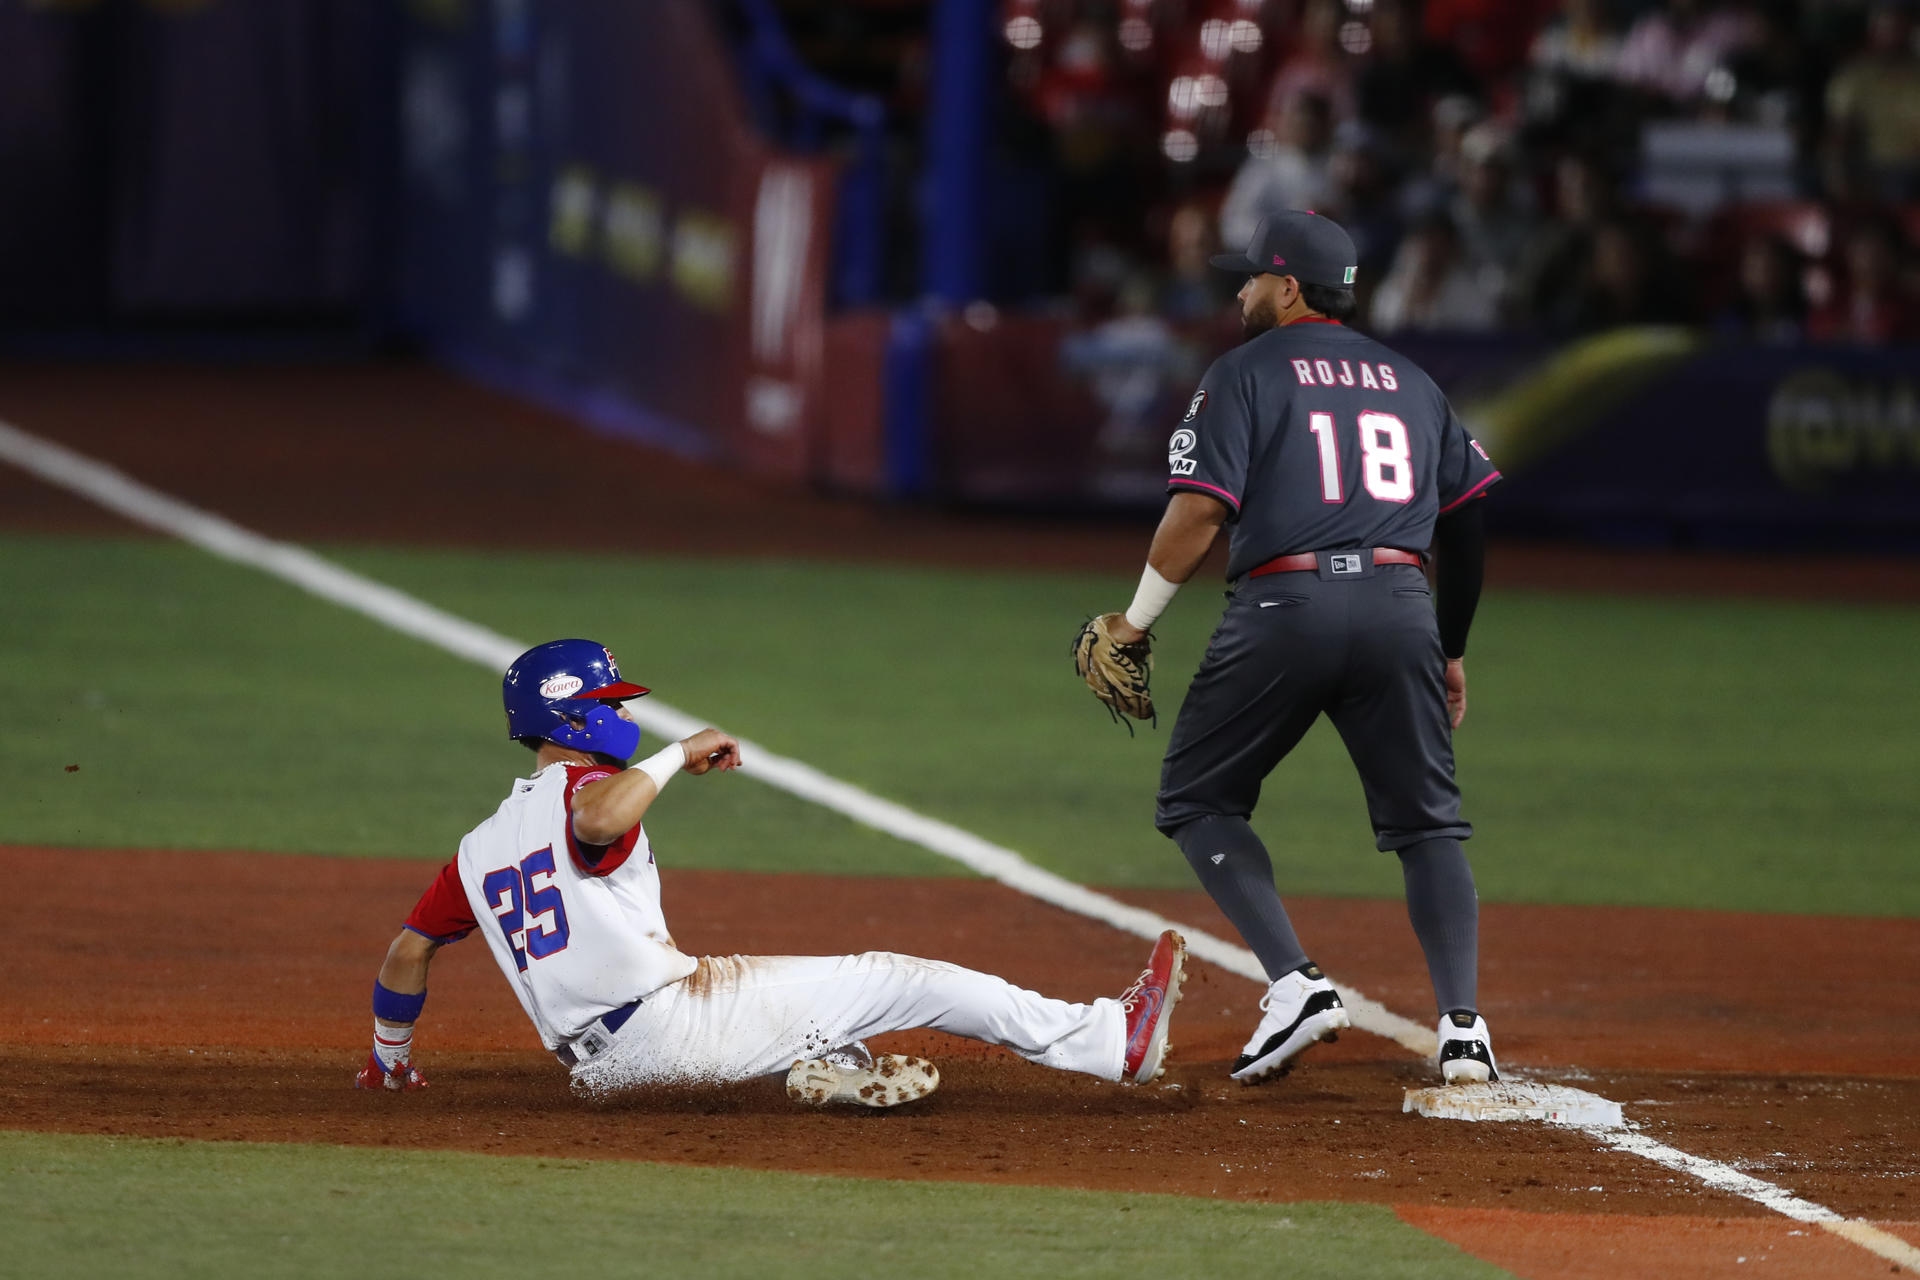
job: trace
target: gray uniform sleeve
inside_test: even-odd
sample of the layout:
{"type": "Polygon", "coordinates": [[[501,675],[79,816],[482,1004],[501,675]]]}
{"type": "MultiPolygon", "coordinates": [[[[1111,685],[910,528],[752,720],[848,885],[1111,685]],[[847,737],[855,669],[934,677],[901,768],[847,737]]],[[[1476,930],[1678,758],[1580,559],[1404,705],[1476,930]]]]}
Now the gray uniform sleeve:
{"type": "Polygon", "coordinates": [[[1253,423],[1250,403],[1238,370],[1224,356],[1207,371],[1183,419],[1169,440],[1169,493],[1186,491],[1204,493],[1229,507],[1229,522],[1238,521],[1245,486],[1253,423]]]}
{"type": "Polygon", "coordinates": [[[1471,437],[1450,404],[1441,397],[1445,414],[1438,474],[1440,514],[1444,515],[1485,492],[1501,475],[1482,446],[1471,437]]]}

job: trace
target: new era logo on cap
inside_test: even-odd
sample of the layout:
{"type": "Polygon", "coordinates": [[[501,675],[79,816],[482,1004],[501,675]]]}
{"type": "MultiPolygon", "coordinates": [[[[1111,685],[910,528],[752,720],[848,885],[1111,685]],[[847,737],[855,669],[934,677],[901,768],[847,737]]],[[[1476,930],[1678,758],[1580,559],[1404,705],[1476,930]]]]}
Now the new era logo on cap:
{"type": "Polygon", "coordinates": [[[1275,254],[1272,258],[1272,264],[1276,266],[1284,266],[1287,260],[1281,255],[1275,254]]]}

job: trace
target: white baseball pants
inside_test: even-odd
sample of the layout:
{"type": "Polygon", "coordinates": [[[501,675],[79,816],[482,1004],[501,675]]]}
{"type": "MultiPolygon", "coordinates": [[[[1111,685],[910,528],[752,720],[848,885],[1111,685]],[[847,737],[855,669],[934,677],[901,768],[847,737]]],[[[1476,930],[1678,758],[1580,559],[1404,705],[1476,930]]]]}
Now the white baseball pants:
{"type": "Polygon", "coordinates": [[[647,996],[606,1050],[573,1068],[577,1085],[594,1092],[654,1083],[738,1081],[787,1070],[795,1060],[815,1057],[849,1043],[886,1032],[930,1028],[1009,1048],[1031,1062],[1119,1081],[1125,1052],[1125,1014],[1117,999],[1104,998],[1082,1005],[1048,998],[990,975],[941,962],[881,951],[848,957],[703,957],[694,973],[647,996]]]}

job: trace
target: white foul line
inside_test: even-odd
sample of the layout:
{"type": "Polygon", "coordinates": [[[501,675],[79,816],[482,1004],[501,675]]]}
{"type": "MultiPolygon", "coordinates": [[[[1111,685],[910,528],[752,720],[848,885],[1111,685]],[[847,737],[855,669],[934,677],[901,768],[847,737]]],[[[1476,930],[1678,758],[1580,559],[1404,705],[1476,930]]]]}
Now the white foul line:
{"type": "MultiPolygon", "coordinates": [[[[255,568],[388,627],[496,672],[504,671],[527,646],[327,560],[299,546],[270,539],[141,483],[109,466],[0,421],[0,459],[140,524],[165,532],[227,560],[255,568]]],[[[1180,928],[1194,956],[1265,986],[1267,979],[1254,954],[1240,946],[1079,885],[1029,862],[1015,852],[940,820],[922,814],[742,739],[743,771],[781,790],[962,864],[975,872],[1055,906],[1150,940],[1166,928],[1180,928]]],[[[1920,1270],[1920,1249],[1864,1221],[1854,1220],[1713,1160],[1697,1157],[1633,1132],[1593,1127],[1584,1131],[1617,1150],[1630,1152],[1800,1221],[1815,1224],[1900,1265],[1920,1270]]],[[[1339,989],[1356,1028],[1393,1040],[1417,1056],[1432,1057],[1437,1052],[1437,1033],[1342,984],[1339,989]]],[[[665,737],[681,738],[704,727],[704,722],[651,696],[628,705],[640,726],[665,737]]]]}
{"type": "Polygon", "coordinates": [[[1814,1225],[1911,1271],[1920,1271],[1920,1248],[1868,1221],[1846,1217],[1818,1203],[1799,1197],[1779,1186],[1747,1175],[1726,1164],[1695,1156],[1640,1133],[1621,1129],[1586,1129],[1589,1134],[1618,1150],[1634,1154],[1694,1178],[1714,1189],[1746,1198],[1789,1218],[1814,1225]]]}

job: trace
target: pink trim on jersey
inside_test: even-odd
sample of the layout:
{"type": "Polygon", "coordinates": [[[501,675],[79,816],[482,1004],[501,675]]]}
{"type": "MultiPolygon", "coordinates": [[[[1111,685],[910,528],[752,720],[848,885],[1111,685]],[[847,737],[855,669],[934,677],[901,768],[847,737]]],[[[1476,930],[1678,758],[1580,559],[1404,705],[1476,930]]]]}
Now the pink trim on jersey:
{"type": "Polygon", "coordinates": [[[1223,498],[1231,504],[1237,512],[1240,508],[1240,501],[1223,488],[1200,481],[1182,478],[1174,478],[1169,481],[1169,485],[1179,485],[1190,486],[1206,490],[1223,498]]]}
{"type": "Polygon", "coordinates": [[[1496,470],[1455,501],[1442,508],[1439,513],[1443,515],[1462,505],[1479,494],[1493,482],[1502,478],[1502,474],[1496,470]]]}

